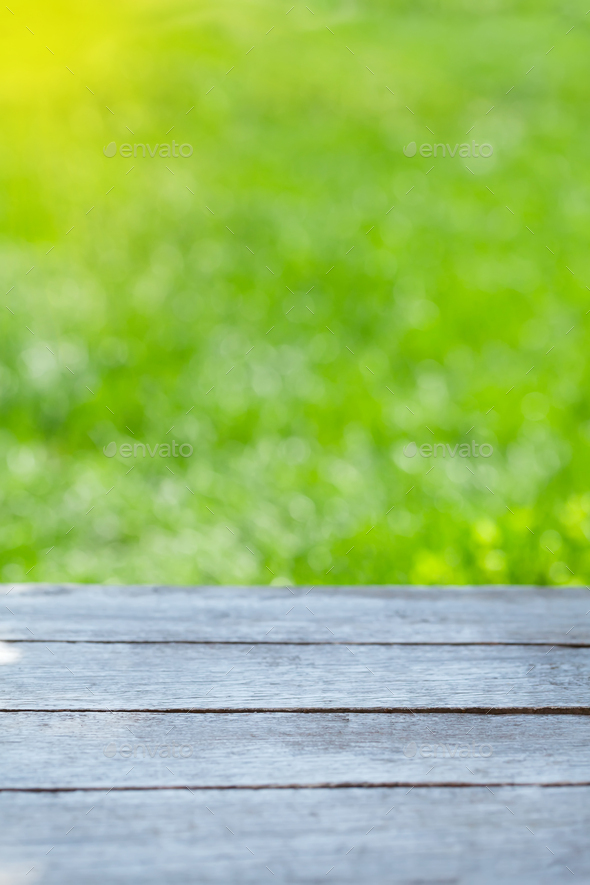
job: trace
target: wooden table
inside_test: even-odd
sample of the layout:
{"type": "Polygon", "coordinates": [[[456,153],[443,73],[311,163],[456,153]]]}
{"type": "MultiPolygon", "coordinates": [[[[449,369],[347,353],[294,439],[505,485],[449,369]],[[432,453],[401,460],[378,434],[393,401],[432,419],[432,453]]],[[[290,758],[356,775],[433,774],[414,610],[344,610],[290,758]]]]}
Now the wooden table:
{"type": "Polygon", "coordinates": [[[292,883],[553,883],[590,881],[590,742],[589,738],[590,596],[588,589],[399,587],[229,588],[34,586],[5,588],[0,649],[2,669],[0,803],[1,883],[241,883],[277,882],[292,883]]]}

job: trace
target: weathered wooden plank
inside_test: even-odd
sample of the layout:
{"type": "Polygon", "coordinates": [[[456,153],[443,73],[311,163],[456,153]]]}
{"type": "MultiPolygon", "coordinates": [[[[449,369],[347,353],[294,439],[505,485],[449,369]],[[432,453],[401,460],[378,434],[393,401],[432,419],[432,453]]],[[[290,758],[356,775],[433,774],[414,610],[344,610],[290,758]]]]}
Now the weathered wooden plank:
{"type": "Polygon", "coordinates": [[[294,713],[236,714],[56,713],[0,713],[0,788],[58,788],[188,786],[192,788],[217,786],[388,784],[538,784],[590,783],[590,744],[587,735],[589,721],[587,716],[474,715],[448,714],[298,714],[294,713]]]}
{"type": "Polygon", "coordinates": [[[317,883],[331,881],[342,883],[452,883],[456,885],[554,885],[568,881],[587,882],[590,878],[590,787],[545,788],[472,788],[219,791],[151,791],[0,794],[0,839],[4,883],[39,881],[47,885],[96,885],[140,882],[145,885],[200,883],[317,883]]]}
{"type": "Polygon", "coordinates": [[[6,661],[0,693],[0,709],[99,709],[108,710],[261,709],[385,709],[422,708],[449,710],[527,709],[588,710],[588,678],[590,674],[590,649],[505,646],[380,646],[308,645],[170,644],[30,643],[5,643],[0,650],[6,661]]]}
{"type": "Polygon", "coordinates": [[[302,588],[270,587],[115,587],[79,585],[5,585],[0,590],[6,606],[0,632],[0,639],[30,639],[32,634],[42,640],[147,640],[227,641],[374,642],[531,642],[571,644],[590,643],[590,593],[587,588],[491,587],[328,587],[302,588]]]}

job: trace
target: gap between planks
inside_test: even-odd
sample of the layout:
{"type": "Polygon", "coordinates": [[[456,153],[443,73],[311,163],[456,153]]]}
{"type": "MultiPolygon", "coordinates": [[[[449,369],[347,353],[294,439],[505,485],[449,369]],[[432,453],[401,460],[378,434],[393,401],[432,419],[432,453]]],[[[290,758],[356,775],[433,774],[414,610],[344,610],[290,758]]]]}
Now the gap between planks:
{"type": "Polygon", "coordinates": [[[590,642],[554,642],[547,640],[529,641],[525,640],[499,641],[388,641],[310,640],[278,640],[274,641],[260,640],[207,640],[165,639],[161,640],[127,639],[120,638],[111,640],[104,639],[20,638],[0,638],[0,642],[8,644],[42,644],[46,643],[76,645],[82,644],[91,645],[142,645],[151,646],[155,645],[224,646],[248,645],[255,646],[342,646],[409,647],[490,647],[545,647],[550,645],[556,648],[590,648],[590,642]]]}
{"type": "Polygon", "coordinates": [[[545,783],[541,782],[520,782],[516,783],[512,780],[470,783],[460,782],[446,782],[442,785],[439,781],[425,782],[410,781],[372,782],[332,782],[303,784],[297,783],[288,784],[212,785],[133,785],[112,787],[108,789],[104,786],[82,786],[49,788],[31,787],[0,787],[0,793],[30,793],[53,794],[87,792],[104,793],[118,792],[119,793],[177,791],[255,791],[342,789],[394,789],[401,788],[424,789],[473,789],[510,787],[516,789],[528,787],[539,788],[585,788],[590,786],[590,781],[574,782],[569,781],[545,783]]]}
{"type": "Polygon", "coordinates": [[[45,708],[41,707],[24,708],[0,708],[0,714],[41,713],[96,713],[115,714],[119,713],[180,714],[222,714],[226,715],[250,713],[267,714],[283,713],[304,714],[323,714],[344,713],[367,714],[405,714],[409,715],[426,714],[501,715],[590,715],[590,706],[579,706],[499,707],[489,708],[485,706],[459,707],[435,706],[409,708],[405,707],[355,707],[351,706],[333,707],[225,707],[221,708],[207,707],[170,707],[164,708],[151,707],[147,708],[127,707],[104,708],[90,707],[45,708]]]}

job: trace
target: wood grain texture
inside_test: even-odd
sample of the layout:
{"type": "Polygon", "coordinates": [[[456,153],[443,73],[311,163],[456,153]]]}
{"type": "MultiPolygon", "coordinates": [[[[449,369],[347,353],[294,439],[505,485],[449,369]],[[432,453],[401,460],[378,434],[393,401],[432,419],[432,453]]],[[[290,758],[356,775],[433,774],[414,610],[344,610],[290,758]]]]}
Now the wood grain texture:
{"type": "Polygon", "coordinates": [[[541,784],[590,783],[590,743],[587,736],[589,717],[565,716],[467,716],[456,714],[275,714],[12,713],[0,715],[0,789],[9,788],[153,787],[164,786],[216,787],[273,785],[414,784],[541,784]]]}
{"type": "Polygon", "coordinates": [[[251,709],[411,709],[457,710],[520,709],[588,710],[590,663],[590,649],[504,646],[365,646],[316,645],[156,644],[30,643],[13,642],[0,647],[5,662],[0,693],[0,709],[128,710],[251,709]]]}
{"type": "Polygon", "coordinates": [[[0,884],[159,883],[354,883],[543,884],[590,880],[590,743],[586,740],[590,667],[590,593],[583,589],[495,588],[277,588],[25,587],[6,588],[0,660],[0,712],[0,819],[0,884]]]}
{"type": "Polygon", "coordinates": [[[4,885],[35,881],[48,885],[117,885],[136,881],[146,885],[184,885],[188,882],[256,885],[266,881],[294,885],[329,882],[380,885],[429,883],[433,885],[555,885],[567,882],[587,882],[590,878],[590,787],[541,788],[521,787],[498,788],[471,788],[218,791],[91,792],[44,794],[0,794],[0,850],[4,885]]]}
{"type": "Polygon", "coordinates": [[[136,587],[16,585],[4,585],[0,590],[4,603],[0,639],[84,640],[158,640],[262,642],[266,641],[331,642],[482,642],[590,644],[590,593],[587,588],[491,587],[317,587],[308,592],[308,588],[262,587],[136,587]]]}

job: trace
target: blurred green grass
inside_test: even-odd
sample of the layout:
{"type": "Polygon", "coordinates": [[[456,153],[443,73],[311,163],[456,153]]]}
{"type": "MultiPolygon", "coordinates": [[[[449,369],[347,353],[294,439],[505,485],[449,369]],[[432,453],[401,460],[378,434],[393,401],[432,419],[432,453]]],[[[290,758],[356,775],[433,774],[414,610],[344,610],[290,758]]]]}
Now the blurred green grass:
{"type": "Polygon", "coordinates": [[[3,12],[0,250],[5,307],[2,320],[0,468],[1,484],[0,565],[2,580],[200,583],[583,583],[590,578],[589,416],[587,355],[589,171],[589,22],[580,3],[431,2],[286,4],[127,1],[85,5],[17,2],[3,12]],[[412,141],[460,143],[472,138],[495,148],[491,159],[406,158],[401,148],[412,141]],[[489,460],[406,458],[402,451],[409,442],[462,444],[468,438],[495,447],[489,460]],[[108,142],[161,143],[171,138],[194,146],[190,159],[104,157],[108,142]],[[190,459],[104,457],[109,442],[166,443],[173,438],[195,447],[190,459]]]}

